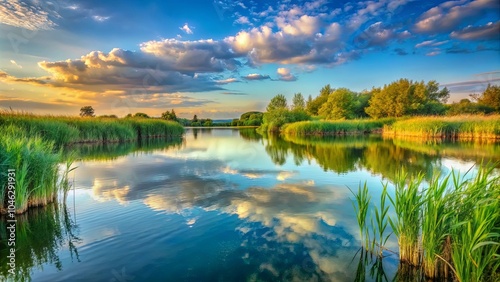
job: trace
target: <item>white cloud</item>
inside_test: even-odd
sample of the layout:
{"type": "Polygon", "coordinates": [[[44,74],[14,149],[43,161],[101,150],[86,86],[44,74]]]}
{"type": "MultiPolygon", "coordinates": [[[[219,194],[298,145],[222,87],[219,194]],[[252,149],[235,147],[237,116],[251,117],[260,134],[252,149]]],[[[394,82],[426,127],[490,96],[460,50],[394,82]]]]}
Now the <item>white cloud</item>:
{"type": "Polygon", "coordinates": [[[109,19],[111,17],[107,16],[103,16],[95,15],[91,17],[96,21],[101,22],[103,22],[109,19]]]}
{"type": "Polygon", "coordinates": [[[28,2],[16,0],[0,1],[0,23],[30,30],[49,30],[58,25],[52,20],[60,17],[55,8],[53,3],[44,1],[28,2]]]}
{"type": "Polygon", "coordinates": [[[186,23],[181,27],[179,27],[179,29],[184,31],[187,34],[193,34],[192,28],[194,27],[188,27],[190,26],[186,23]]]}
{"type": "Polygon", "coordinates": [[[449,1],[441,4],[430,9],[421,15],[419,19],[415,25],[415,29],[417,32],[433,34],[441,32],[446,32],[451,31],[467,20],[472,20],[481,17],[486,12],[497,9],[500,7],[498,0],[476,0],[466,3],[466,1],[461,0],[459,1],[449,1]]]}
{"type": "Polygon", "coordinates": [[[19,68],[22,68],[22,66],[18,64],[15,60],[10,60],[10,63],[14,65],[19,68]]]}
{"type": "Polygon", "coordinates": [[[283,81],[296,81],[297,79],[297,77],[292,74],[291,75],[290,69],[286,68],[278,68],[277,71],[278,76],[279,74],[279,79],[283,81]]]}
{"type": "Polygon", "coordinates": [[[235,22],[241,24],[250,24],[250,22],[248,18],[249,17],[243,16],[239,17],[235,22]]]}

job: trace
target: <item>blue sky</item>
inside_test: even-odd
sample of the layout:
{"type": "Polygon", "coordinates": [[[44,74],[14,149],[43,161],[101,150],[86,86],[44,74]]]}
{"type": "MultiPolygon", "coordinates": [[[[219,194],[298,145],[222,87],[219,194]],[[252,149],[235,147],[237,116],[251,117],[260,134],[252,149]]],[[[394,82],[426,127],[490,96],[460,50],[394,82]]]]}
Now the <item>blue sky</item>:
{"type": "Polygon", "coordinates": [[[450,101],[457,101],[471,94],[482,92],[487,84],[500,84],[500,3],[496,0],[418,1],[405,0],[353,1],[316,0],[310,1],[228,1],[224,0],[166,1],[17,1],[0,1],[0,107],[42,113],[77,115],[81,106],[92,105],[98,114],[115,114],[120,116],[141,111],[154,116],[173,108],[182,117],[234,118],[249,110],[263,110],[272,96],[281,93],[291,98],[294,93],[316,96],[324,85],[329,84],[333,87],[347,87],[357,92],[386,84],[400,78],[419,80],[436,80],[451,91],[450,101]]]}

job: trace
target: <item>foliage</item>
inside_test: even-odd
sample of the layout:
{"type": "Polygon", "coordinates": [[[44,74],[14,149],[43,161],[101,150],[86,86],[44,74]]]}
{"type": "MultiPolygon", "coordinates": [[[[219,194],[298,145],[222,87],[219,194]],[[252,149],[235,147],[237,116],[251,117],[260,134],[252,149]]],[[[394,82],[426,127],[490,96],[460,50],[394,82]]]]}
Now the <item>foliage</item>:
{"type": "Polygon", "coordinates": [[[306,104],[306,112],[310,115],[318,115],[319,110],[324,103],[328,100],[328,97],[333,90],[329,84],[321,88],[319,96],[313,99],[312,99],[310,95],[309,98],[306,104]]]}
{"type": "Polygon", "coordinates": [[[326,102],[319,108],[318,114],[322,116],[327,120],[346,119],[350,119],[354,117],[355,93],[346,88],[339,88],[329,94],[326,102]]]}
{"type": "Polygon", "coordinates": [[[478,104],[489,108],[492,108],[492,110],[498,113],[500,113],[500,86],[498,85],[494,85],[488,84],[488,85],[484,92],[478,97],[473,96],[473,97],[477,98],[478,104]]]}
{"type": "Polygon", "coordinates": [[[304,98],[301,93],[295,93],[292,102],[293,102],[291,110],[301,111],[305,110],[306,106],[304,98]]]}
{"type": "Polygon", "coordinates": [[[447,115],[453,115],[474,114],[487,114],[493,112],[493,109],[489,107],[482,104],[476,103],[471,102],[469,99],[463,99],[456,103],[452,103],[448,108],[446,112],[447,115]]]}
{"type": "Polygon", "coordinates": [[[439,84],[435,81],[429,81],[426,85],[423,81],[417,82],[406,79],[401,79],[384,86],[383,88],[376,88],[372,89],[372,96],[369,102],[369,107],[366,108],[366,113],[374,118],[391,117],[401,117],[407,115],[414,115],[429,114],[430,112],[439,113],[445,112],[441,109],[437,109],[436,104],[447,100],[449,96],[449,92],[446,87],[439,91],[439,84]]]}
{"type": "Polygon", "coordinates": [[[150,118],[149,115],[148,115],[144,113],[139,112],[133,115],[135,116],[132,117],[139,118],[150,118]]]}
{"type": "Polygon", "coordinates": [[[286,109],[288,108],[287,103],[286,97],[282,94],[279,94],[274,97],[271,100],[266,109],[267,112],[270,112],[278,110],[286,109]]]}
{"type": "Polygon", "coordinates": [[[83,117],[93,117],[95,116],[93,107],[91,106],[85,106],[80,109],[80,116],[83,117]]]}
{"type": "Polygon", "coordinates": [[[162,113],[161,116],[162,119],[167,120],[176,121],[178,120],[175,112],[173,108],[171,112],[167,110],[167,111],[162,113]]]}

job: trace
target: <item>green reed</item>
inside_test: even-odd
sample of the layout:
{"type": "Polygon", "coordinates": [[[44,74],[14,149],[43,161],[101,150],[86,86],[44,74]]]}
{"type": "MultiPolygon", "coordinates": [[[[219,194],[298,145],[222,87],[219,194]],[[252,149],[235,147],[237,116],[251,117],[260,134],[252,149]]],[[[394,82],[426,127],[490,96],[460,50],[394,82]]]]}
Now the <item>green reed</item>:
{"type": "Polygon", "coordinates": [[[396,119],[388,118],[387,119],[371,120],[366,119],[362,120],[323,121],[304,121],[287,124],[283,127],[282,132],[287,135],[297,136],[316,135],[339,135],[352,134],[367,133],[382,129],[385,124],[391,124],[396,119]]]}
{"type": "Polygon", "coordinates": [[[348,188],[355,197],[356,205],[353,200],[352,205],[356,212],[356,216],[359,228],[361,241],[364,247],[368,249],[369,243],[369,238],[368,234],[364,235],[367,231],[366,226],[366,220],[369,206],[371,198],[366,181],[363,186],[359,185],[357,193],[355,193],[349,188],[348,188]]]}
{"type": "Polygon", "coordinates": [[[482,116],[474,115],[471,116],[437,117],[419,117],[395,121],[392,125],[385,126],[383,132],[385,135],[398,136],[415,136],[427,138],[438,137],[463,138],[479,140],[484,139],[500,139],[500,115],[482,116]]]}
{"type": "Polygon", "coordinates": [[[396,219],[389,220],[394,233],[398,239],[400,261],[407,264],[415,266],[419,265],[421,253],[419,247],[420,227],[422,222],[421,207],[423,203],[423,199],[419,189],[424,178],[423,174],[408,179],[408,174],[402,170],[397,177],[395,185],[395,196],[389,198],[395,210],[396,215],[396,219]]]}
{"type": "MultiPolygon", "coordinates": [[[[499,278],[500,259],[500,177],[493,166],[481,165],[474,177],[467,179],[454,171],[444,177],[438,174],[433,177],[424,188],[422,174],[411,178],[402,170],[395,183],[394,197],[388,196],[395,211],[395,218],[389,218],[389,222],[398,240],[400,261],[407,266],[420,268],[425,276],[432,279],[448,279],[452,277],[457,281],[494,281],[499,278]]],[[[365,244],[372,253],[378,245],[378,256],[380,257],[386,238],[384,232],[387,226],[384,220],[387,207],[384,201],[387,185],[385,183],[379,208],[375,210],[375,222],[372,216],[371,232],[370,242],[365,244]]],[[[368,188],[359,189],[355,199],[363,199],[363,205],[368,207],[370,197],[367,193],[368,188]]],[[[362,209],[356,208],[357,218],[363,218],[362,209]]]]}

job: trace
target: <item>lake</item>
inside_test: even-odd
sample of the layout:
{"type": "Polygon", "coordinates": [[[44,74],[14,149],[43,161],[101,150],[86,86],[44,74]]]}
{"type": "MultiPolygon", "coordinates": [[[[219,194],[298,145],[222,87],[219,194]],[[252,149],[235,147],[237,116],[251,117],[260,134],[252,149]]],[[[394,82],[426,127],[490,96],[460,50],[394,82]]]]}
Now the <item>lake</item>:
{"type": "MultiPolygon", "coordinates": [[[[383,277],[391,280],[398,274],[398,256],[388,251],[383,261],[367,261],[361,258],[358,226],[351,200],[351,190],[366,182],[374,199],[380,196],[382,184],[393,180],[402,167],[411,174],[424,173],[427,180],[437,173],[449,173],[452,169],[465,173],[476,163],[500,160],[500,145],[493,143],[452,142],[384,139],[380,136],[357,136],[291,139],[274,136],[262,137],[252,129],[229,129],[188,129],[183,139],[166,141],[150,140],[137,143],[72,146],[69,151],[77,151],[83,158],[74,163],[78,168],[69,174],[74,188],[60,204],[32,210],[18,218],[16,264],[20,279],[39,281],[353,281],[364,272],[367,281],[375,281],[383,277]]],[[[7,276],[7,248],[2,240],[0,275],[7,276]]],[[[396,239],[392,236],[386,246],[390,250],[397,251],[396,239]]],[[[3,225],[2,238],[6,237],[3,225]]]]}

